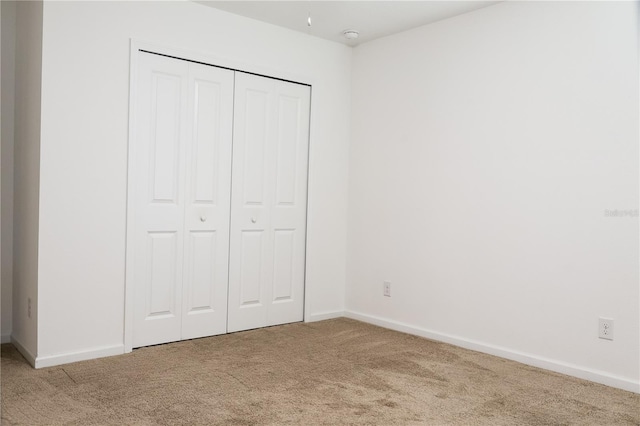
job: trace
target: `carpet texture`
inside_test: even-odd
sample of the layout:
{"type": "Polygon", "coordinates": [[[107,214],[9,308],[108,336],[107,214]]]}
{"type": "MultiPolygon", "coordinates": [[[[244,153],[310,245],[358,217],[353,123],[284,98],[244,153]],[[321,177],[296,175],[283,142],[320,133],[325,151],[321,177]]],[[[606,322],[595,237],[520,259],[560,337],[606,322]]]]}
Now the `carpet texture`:
{"type": "Polygon", "coordinates": [[[342,318],[314,323],[299,323],[139,349],[125,355],[36,370],[32,369],[11,344],[2,345],[2,425],[338,425],[342,424],[369,425],[640,425],[640,395],[527,366],[515,362],[342,318]]]}

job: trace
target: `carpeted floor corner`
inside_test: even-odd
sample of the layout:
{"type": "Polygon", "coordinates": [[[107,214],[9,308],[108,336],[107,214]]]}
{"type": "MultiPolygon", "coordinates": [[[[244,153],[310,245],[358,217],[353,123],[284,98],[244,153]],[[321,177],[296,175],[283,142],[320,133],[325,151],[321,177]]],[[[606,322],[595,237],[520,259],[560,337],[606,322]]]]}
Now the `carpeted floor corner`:
{"type": "Polygon", "coordinates": [[[32,369],[11,344],[2,345],[1,375],[2,399],[2,425],[395,425],[640,425],[640,395],[527,366],[514,362],[347,319],[341,318],[313,323],[299,323],[139,349],[125,355],[36,370],[32,369]]]}

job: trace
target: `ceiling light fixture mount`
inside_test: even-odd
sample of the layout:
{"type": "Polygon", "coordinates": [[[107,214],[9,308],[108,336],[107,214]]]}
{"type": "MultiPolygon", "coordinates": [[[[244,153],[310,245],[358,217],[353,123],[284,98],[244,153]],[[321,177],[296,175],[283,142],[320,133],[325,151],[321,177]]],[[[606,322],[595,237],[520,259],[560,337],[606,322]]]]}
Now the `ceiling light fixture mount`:
{"type": "Polygon", "coordinates": [[[343,33],[342,33],[345,38],[349,40],[353,40],[357,39],[359,35],[359,31],[352,29],[347,29],[349,30],[344,30],[343,33]]]}

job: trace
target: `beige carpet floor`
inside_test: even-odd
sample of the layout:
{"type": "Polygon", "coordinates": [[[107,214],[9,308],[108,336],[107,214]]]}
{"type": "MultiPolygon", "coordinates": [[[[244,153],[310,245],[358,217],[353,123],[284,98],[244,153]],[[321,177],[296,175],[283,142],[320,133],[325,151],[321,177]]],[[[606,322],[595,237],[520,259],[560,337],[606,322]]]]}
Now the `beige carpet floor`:
{"type": "Polygon", "coordinates": [[[11,344],[2,345],[1,375],[2,399],[2,425],[337,425],[344,424],[369,425],[640,425],[640,395],[546,371],[503,359],[346,319],[336,319],[308,324],[300,323],[138,349],[129,354],[36,370],[32,369],[11,344]]]}

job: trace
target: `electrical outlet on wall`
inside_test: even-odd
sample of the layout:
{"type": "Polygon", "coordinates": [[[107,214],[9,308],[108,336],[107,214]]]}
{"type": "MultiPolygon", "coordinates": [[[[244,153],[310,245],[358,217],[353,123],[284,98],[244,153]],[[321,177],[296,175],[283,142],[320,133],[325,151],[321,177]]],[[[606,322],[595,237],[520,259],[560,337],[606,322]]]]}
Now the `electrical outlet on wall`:
{"type": "Polygon", "coordinates": [[[609,318],[604,318],[600,317],[599,320],[599,338],[609,340],[613,340],[614,324],[614,320],[609,318]]]}
{"type": "Polygon", "coordinates": [[[391,283],[388,281],[384,281],[383,284],[383,295],[387,297],[391,297],[391,291],[390,286],[391,288],[391,283]]]}

